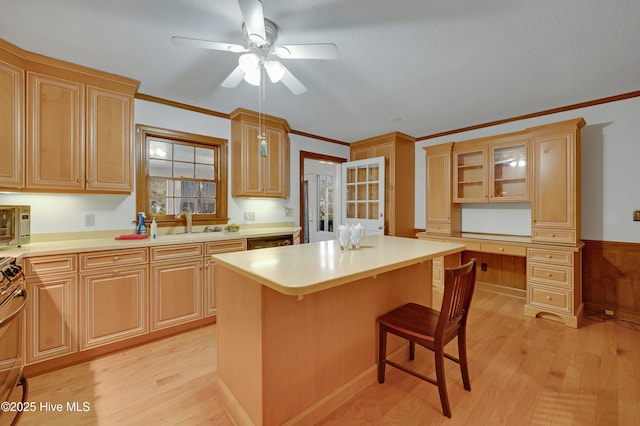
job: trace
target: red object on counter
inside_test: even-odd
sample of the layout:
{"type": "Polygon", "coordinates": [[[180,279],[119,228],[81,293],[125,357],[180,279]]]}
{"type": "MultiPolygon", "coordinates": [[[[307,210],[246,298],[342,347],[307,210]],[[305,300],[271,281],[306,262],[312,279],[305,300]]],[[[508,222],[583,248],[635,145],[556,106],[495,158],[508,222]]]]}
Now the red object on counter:
{"type": "Polygon", "coordinates": [[[144,239],[148,238],[148,234],[124,234],[115,237],[115,240],[135,240],[144,239]]]}

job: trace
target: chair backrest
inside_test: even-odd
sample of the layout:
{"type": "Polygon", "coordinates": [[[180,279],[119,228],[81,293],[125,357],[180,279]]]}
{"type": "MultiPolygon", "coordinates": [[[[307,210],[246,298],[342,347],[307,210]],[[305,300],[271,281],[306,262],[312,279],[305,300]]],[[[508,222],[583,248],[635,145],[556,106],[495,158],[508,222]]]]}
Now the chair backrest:
{"type": "Polygon", "coordinates": [[[436,329],[436,337],[443,337],[446,343],[457,334],[458,329],[466,324],[467,317],[473,294],[475,285],[476,273],[476,259],[474,258],[467,263],[455,268],[448,268],[445,272],[444,292],[442,301],[442,305],[438,322],[436,329]]]}

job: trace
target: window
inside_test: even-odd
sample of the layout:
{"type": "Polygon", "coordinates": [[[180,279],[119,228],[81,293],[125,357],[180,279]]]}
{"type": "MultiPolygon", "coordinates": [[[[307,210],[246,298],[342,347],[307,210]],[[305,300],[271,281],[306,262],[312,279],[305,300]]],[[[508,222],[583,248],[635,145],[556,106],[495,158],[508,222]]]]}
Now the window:
{"type": "Polygon", "coordinates": [[[176,215],[188,207],[192,211],[194,224],[214,224],[227,222],[227,141],[222,139],[139,125],[136,129],[137,133],[137,177],[136,181],[137,209],[146,213],[147,218],[155,217],[158,224],[171,225],[183,224],[184,219],[175,219],[176,215]]]}

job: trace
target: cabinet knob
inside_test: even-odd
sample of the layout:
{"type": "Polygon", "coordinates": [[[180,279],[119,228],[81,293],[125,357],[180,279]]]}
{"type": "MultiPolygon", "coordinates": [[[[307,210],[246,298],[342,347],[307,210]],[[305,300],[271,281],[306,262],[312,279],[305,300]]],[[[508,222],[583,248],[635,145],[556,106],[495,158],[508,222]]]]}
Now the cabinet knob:
{"type": "Polygon", "coordinates": [[[504,251],[504,248],[500,247],[499,250],[500,251],[504,251]]]}
{"type": "Polygon", "coordinates": [[[552,234],[551,232],[550,237],[555,237],[556,236],[553,232],[552,234]]]}
{"type": "Polygon", "coordinates": [[[116,261],[120,260],[119,259],[119,256],[115,255],[117,256],[114,256],[113,260],[116,261]]]}
{"type": "Polygon", "coordinates": [[[546,273],[547,278],[548,277],[551,277],[553,275],[550,273],[546,273]]]}
{"type": "Polygon", "coordinates": [[[552,297],[550,296],[546,296],[546,299],[549,301],[553,300],[552,299],[552,297]]]}
{"type": "Polygon", "coordinates": [[[546,257],[550,259],[551,258],[553,257],[549,254],[547,254],[546,257]]]}
{"type": "Polygon", "coordinates": [[[119,274],[119,270],[117,269],[114,270],[114,275],[118,275],[119,274]]]}

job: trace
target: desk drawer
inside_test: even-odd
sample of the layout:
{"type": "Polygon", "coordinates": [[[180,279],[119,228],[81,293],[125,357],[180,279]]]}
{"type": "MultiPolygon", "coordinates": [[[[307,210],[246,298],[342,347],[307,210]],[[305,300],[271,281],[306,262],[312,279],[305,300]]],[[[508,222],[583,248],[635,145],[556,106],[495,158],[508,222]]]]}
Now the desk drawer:
{"type": "Polygon", "coordinates": [[[532,233],[531,237],[532,241],[541,242],[546,242],[560,244],[576,244],[577,240],[575,231],[571,230],[532,229],[532,233]]]}
{"type": "Polygon", "coordinates": [[[546,263],[550,264],[559,265],[573,266],[573,261],[574,253],[570,251],[563,251],[543,249],[528,248],[527,262],[533,262],[546,263]]]}
{"type": "Polygon", "coordinates": [[[571,289],[573,286],[573,269],[568,267],[554,266],[550,265],[533,263],[529,262],[527,265],[527,278],[529,282],[539,283],[567,288],[571,289]]]}
{"type": "Polygon", "coordinates": [[[573,296],[572,298],[573,292],[568,290],[566,291],[559,290],[542,286],[531,285],[529,289],[529,304],[533,306],[544,307],[542,308],[558,311],[569,314],[573,314],[573,308],[572,304],[573,296]]]}
{"type": "Polygon", "coordinates": [[[426,232],[430,233],[445,234],[451,234],[451,225],[446,223],[427,223],[426,228],[426,232]]]}
{"type": "Polygon", "coordinates": [[[488,253],[525,257],[526,255],[526,246],[516,246],[508,245],[497,243],[487,243],[483,242],[480,244],[481,248],[480,252],[488,253]]]}

